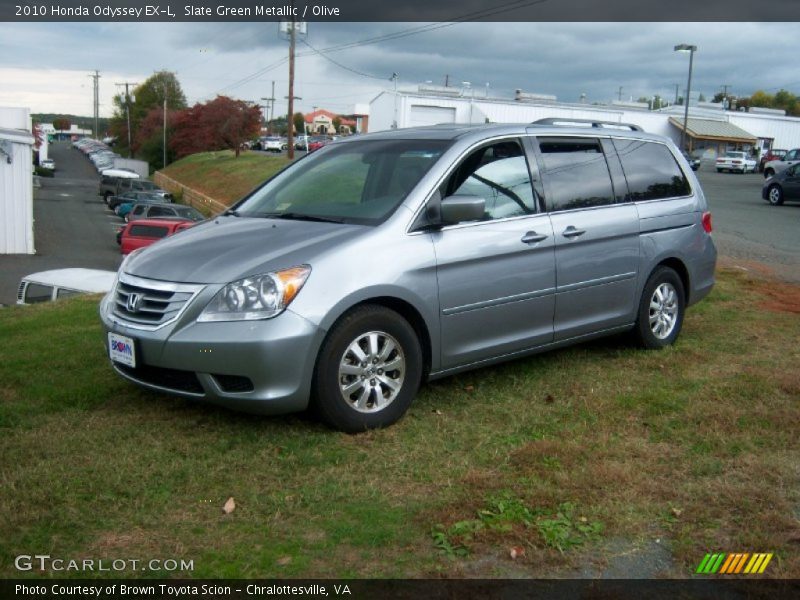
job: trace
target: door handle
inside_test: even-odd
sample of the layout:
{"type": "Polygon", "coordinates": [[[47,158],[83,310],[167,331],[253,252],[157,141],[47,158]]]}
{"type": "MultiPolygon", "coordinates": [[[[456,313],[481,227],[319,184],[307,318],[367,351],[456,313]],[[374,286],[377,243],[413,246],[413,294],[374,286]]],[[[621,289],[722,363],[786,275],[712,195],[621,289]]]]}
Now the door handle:
{"type": "Polygon", "coordinates": [[[577,229],[573,226],[568,226],[562,233],[563,236],[569,238],[575,238],[582,235],[587,231],[577,229]]]}
{"type": "Polygon", "coordinates": [[[538,234],[534,231],[528,231],[521,239],[522,242],[527,244],[536,243],[540,242],[546,239],[548,236],[544,234],[538,234]]]}

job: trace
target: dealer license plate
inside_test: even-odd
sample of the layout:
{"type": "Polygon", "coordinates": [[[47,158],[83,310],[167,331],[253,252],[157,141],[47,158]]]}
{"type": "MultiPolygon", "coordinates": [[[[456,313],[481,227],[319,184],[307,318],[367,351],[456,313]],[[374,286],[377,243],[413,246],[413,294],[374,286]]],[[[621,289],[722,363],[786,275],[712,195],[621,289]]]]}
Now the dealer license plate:
{"type": "Polygon", "coordinates": [[[131,338],[110,332],[108,333],[109,349],[109,355],[111,360],[131,367],[136,367],[136,362],[135,341],[131,338]]]}

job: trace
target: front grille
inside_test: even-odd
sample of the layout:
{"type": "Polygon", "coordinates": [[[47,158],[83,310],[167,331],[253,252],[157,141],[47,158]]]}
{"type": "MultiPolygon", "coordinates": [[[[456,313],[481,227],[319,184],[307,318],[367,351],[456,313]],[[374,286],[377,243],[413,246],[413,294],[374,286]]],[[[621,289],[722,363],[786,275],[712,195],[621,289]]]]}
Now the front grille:
{"type": "Polygon", "coordinates": [[[239,393],[252,392],[254,389],[253,383],[249,378],[241,376],[229,375],[214,374],[213,377],[224,392],[231,393],[239,393]]]}
{"type": "Polygon", "coordinates": [[[121,274],[114,293],[114,301],[113,312],[114,316],[132,326],[149,329],[155,329],[175,320],[202,286],[167,283],[143,279],[121,274]],[[137,294],[137,302],[133,303],[129,302],[133,294],[137,294]]]}
{"type": "Polygon", "coordinates": [[[18,288],[17,298],[18,302],[22,303],[24,299],[24,295],[26,287],[26,281],[21,281],[18,288]]]}
{"type": "Polygon", "coordinates": [[[134,368],[116,362],[114,366],[122,372],[139,381],[171,390],[191,393],[196,394],[203,394],[204,391],[197,377],[194,372],[144,365],[134,368]]]}

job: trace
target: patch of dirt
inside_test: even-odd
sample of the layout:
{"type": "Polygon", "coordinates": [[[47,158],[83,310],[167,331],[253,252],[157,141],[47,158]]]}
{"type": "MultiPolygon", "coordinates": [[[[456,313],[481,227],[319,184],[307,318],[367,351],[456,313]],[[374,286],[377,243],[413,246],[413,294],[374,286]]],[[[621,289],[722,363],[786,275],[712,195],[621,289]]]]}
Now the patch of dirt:
{"type": "Polygon", "coordinates": [[[795,314],[800,314],[800,286],[780,280],[774,270],[768,266],[754,261],[743,261],[726,258],[720,261],[724,268],[746,275],[743,282],[746,288],[763,296],[764,300],[758,306],[772,312],[783,312],[795,314]]]}
{"type": "Polygon", "coordinates": [[[669,540],[662,538],[656,538],[637,543],[625,538],[611,538],[605,545],[601,552],[595,552],[585,557],[583,563],[575,575],[580,578],[627,579],[647,579],[669,577],[685,576],[675,562],[672,555],[669,540]],[[603,558],[596,558],[599,554],[603,558]]]}

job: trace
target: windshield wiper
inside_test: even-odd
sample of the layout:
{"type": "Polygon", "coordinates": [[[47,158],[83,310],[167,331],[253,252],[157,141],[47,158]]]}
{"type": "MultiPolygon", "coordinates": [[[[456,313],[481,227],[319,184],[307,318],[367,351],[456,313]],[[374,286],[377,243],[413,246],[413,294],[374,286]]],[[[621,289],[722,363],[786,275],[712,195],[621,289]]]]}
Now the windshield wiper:
{"type": "Polygon", "coordinates": [[[222,216],[232,216],[239,217],[240,215],[237,210],[233,209],[228,209],[222,213],[222,216]]]}
{"type": "Polygon", "coordinates": [[[269,218],[293,220],[301,220],[319,222],[325,222],[341,224],[345,222],[341,219],[332,217],[326,217],[294,212],[284,212],[282,213],[263,213],[259,215],[265,218],[269,218]]]}

